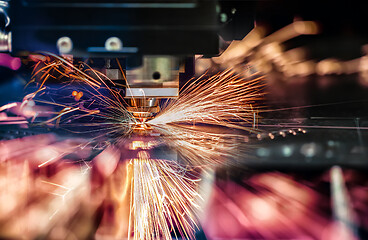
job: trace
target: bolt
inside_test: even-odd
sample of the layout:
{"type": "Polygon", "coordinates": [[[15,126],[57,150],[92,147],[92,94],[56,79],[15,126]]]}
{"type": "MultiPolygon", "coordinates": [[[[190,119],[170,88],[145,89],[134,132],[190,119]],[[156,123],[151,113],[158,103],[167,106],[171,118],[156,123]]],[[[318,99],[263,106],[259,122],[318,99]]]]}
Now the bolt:
{"type": "Polygon", "coordinates": [[[73,44],[72,40],[68,37],[64,36],[64,37],[59,38],[57,42],[57,47],[59,51],[60,54],[66,54],[71,52],[73,48],[73,44]]]}
{"type": "Polygon", "coordinates": [[[105,45],[106,50],[111,51],[117,51],[121,50],[123,46],[122,42],[119,38],[115,37],[111,37],[106,40],[105,45]]]}

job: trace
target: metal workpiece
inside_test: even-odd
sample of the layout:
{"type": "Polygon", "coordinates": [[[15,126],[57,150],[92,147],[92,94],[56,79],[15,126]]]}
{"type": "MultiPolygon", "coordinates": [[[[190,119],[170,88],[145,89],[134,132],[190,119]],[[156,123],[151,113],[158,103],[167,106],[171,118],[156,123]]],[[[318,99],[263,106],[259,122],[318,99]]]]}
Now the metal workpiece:
{"type": "Polygon", "coordinates": [[[361,120],[361,126],[357,129],[354,118],[339,119],[335,118],[306,119],[290,119],[286,121],[285,119],[262,119],[262,123],[258,125],[260,133],[252,133],[244,142],[239,145],[238,151],[239,155],[234,160],[235,164],[242,165],[246,168],[258,169],[299,170],[313,170],[322,169],[326,170],[336,166],[341,166],[342,168],[367,169],[368,165],[366,160],[367,154],[366,140],[368,139],[367,124],[367,120],[361,120]]]}

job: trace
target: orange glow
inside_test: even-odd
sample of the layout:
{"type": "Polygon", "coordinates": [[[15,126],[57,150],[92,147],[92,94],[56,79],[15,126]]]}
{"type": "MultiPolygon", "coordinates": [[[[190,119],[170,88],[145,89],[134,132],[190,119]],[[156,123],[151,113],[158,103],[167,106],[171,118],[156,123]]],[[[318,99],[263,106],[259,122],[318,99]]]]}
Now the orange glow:
{"type": "Polygon", "coordinates": [[[83,92],[79,92],[75,97],[75,100],[78,101],[82,98],[83,94],[83,92]]]}
{"type": "Polygon", "coordinates": [[[151,141],[146,142],[142,141],[133,141],[133,142],[129,144],[129,149],[131,150],[135,150],[139,149],[146,150],[153,149],[151,148],[157,144],[158,143],[151,141]]]}
{"type": "MultiPolygon", "coordinates": [[[[88,123],[88,126],[93,126],[97,128],[110,129],[115,129],[115,131],[120,133],[122,137],[132,132],[132,127],[134,123],[138,122],[126,108],[126,104],[124,99],[120,93],[114,89],[110,88],[107,82],[114,86],[117,84],[106,76],[106,75],[89,67],[86,63],[81,62],[75,63],[71,60],[48,52],[45,61],[36,63],[32,74],[32,79],[29,84],[35,84],[39,89],[33,93],[29,94],[24,98],[23,103],[34,100],[38,103],[47,104],[51,107],[56,107],[60,109],[56,111],[51,110],[47,112],[53,116],[46,121],[42,120],[40,124],[58,127],[70,126],[72,121],[76,119],[92,116],[96,117],[92,119],[107,120],[104,124],[94,122],[88,123]],[[70,94],[77,101],[82,101],[89,104],[83,105],[72,103],[62,103],[49,100],[41,100],[36,97],[45,94],[46,86],[48,79],[52,79],[59,80],[61,84],[66,84],[63,86],[73,86],[72,83],[77,83],[89,89],[85,91],[71,90],[70,94]],[[87,109],[94,103],[98,105],[98,109],[87,109]],[[100,91],[106,91],[111,93],[107,96],[100,91]],[[86,92],[90,93],[86,96],[86,92]],[[61,106],[64,109],[60,110],[61,106]]],[[[34,115],[32,121],[36,123],[38,115],[34,115]]]]}
{"type": "Polygon", "coordinates": [[[78,101],[82,98],[83,94],[83,92],[81,92],[73,91],[72,94],[72,96],[74,96],[76,101],[78,101]]]}
{"type": "Polygon", "coordinates": [[[267,201],[266,199],[260,198],[254,198],[250,200],[249,199],[250,211],[252,217],[260,221],[264,221],[271,220],[275,217],[277,213],[274,204],[272,204],[272,201],[267,201]]]}

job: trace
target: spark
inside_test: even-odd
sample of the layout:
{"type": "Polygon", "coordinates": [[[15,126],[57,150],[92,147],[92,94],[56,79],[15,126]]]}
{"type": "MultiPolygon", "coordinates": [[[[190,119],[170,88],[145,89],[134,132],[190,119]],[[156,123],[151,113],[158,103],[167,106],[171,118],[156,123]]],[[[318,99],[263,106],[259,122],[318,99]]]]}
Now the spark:
{"type": "Polygon", "coordinates": [[[160,125],[174,123],[201,123],[245,130],[250,130],[249,127],[241,126],[245,123],[252,124],[258,109],[256,108],[258,101],[263,100],[263,95],[262,90],[264,85],[261,84],[262,77],[253,74],[246,78],[242,77],[238,74],[234,74],[233,70],[227,70],[206,79],[204,75],[183,88],[177,100],[171,100],[164,106],[162,111],[152,119],[147,122],[152,125],[160,125]]]}
{"type": "MultiPolygon", "coordinates": [[[[58,198],[46,199],[29,207],[26,214],[14,217],[13,222],[22,221],[36,228],[28,219],[34,220],[36,215],[44,227],[35,230],[26,237],[37,238],[36,233],[50,232],[57,220],[68,223],[93,184],[88,182],[89,173],[96,168],[100,173],[102,179],[100,193],[93,196],[95,201],[112,201],[116,211],[114,235],[121,237],[128,232],[128,238],[132,237],[136,240],[171,239],[173,235],[187,239],[194,239],[194,234],[198,227],[197,223],[199,204],[201,197],[197,190],[199,181],[193,168],[207,171],[207,166],[224,163],[231,157],[237,157],[240,143],[244,142],[244,131],[259,133],[258,127],[267,125],[258,125],[259,113],[264,111],[259,104],[264,95],[263,77],[258,72],[254,73],[252,68],[244,65],[245,58],[251,56],[252,64],[265,72],[267,68],[265,61],[273,62],[277,68],[283,69],[289,62],[285,63],[287,55],[292,53],[284,51],[279,43],[303,34],[317,34],[316,24],[312,22],[296,22],[282,30],[263,39],[263,29],[257,28],[253,31],[238,45],[241,49],[231,48],[217,59],[219,63],[232,65],[232,68],[208,77],[204,75],[187,83],[181,91],[178,99],[168,100],[156,116],[146,122],[138,122],[127,109],[125,101],[114,87],[119,85],[103,74],[82,63],[76,65],[66,59],[52,54],[32,56],[37,61],[33,73],[33,79],[29,82],[36,84],[37,90],[27,95],[21,104],[13,103],[1,107],[0,111],[19,107],[24,110],[30,106],[34,118],[46,114],[31,108],[34,103],[52,105],[55,109],[46,111],[53,116],[39,124],[53,125],[57,127],[87,127],[89,132],[98,132],[102,137],[109,133],[117,133],[121,139],[135,130],[150,131],[158,131],[166,144],[173,147],[185,158],[186,162],[179,162],[161,159],[152,159],[145,150],[150,150],[156,146],[156,142],[133,141],[129,150],[141,150],[135,158],[125,165],[125,173],[119,165],[121,155],[112,150],[113,143],[107,141],[103,143],[104,151],[94,158],[92,166],[80,159],[86,166],[67,177],[68,168],[62,169],[57,175],[37,182],[46,183],[48,192],[55,196],[61,196],[63,201],[58,198]],[[63,102],[54,98],[55,92],[68,89],[63,99],[72,100],[63,102]],[[55,91],[48,86],[49,80],[62,81],[62,86],[55,91]],[[89,121],[79,122],[75,121],[86,117],[89,121]],[[37,99],[46,96],[49,100],[37,99]],[[128,204],[128,210],[124,209],[124,204],[128,204]],[[69,176],[74,181],[68,182],[69,176]],[[50,216],[50,210],[55,211],[50,216]]],[[[292,224],[272,202],[276,198],[269,193],[278,193],[281,199],[287,199],[295,209],[300,209],[300,202],[305,197],[299,196],[295,200],[286,193],[296,191],[285,191],[289,185],[276,184],[280,181],[288,182],[279,176],[264,184],[268,191],[262,192],[264,199],[248,194],[252,197],[248,203],[241,192],[236,192],[241,198],[239,202],[227,199],[229,194],[225,192],[216,193],[225,207],[237,218],[244,229],[254,224],[255,229],[262,230],[266,237],[272,238],[268,229],[262,229],[259,221],[271,228],[277,225],[269,223],[280,215],[283,223],[292,224]],[[259,213],[259,207],[273,210],[266,213],[259,213]],[[239,203],[243,203],[249,213],[248,217],[243,208],[239,203]]],[[[43,140],[39,136],[16,141],[0,142],[0,161],[14,162],[23,160],[25,155],[30,163],[35,162],[38,168],[60,164],[69,153],[74,153],[81,145],[65,148],[66,145],[57,145],[52,137],[48,136],[43,140]]],[[[24,198],[28,193],[25,188],[20,190],[14,188],[2,195],[4,206],[0,210],[6,213],[2,219],[6,219],[18,205],[30,206],[24,198]]],[[[335,71],[335,61],[309,66],[310,62],[303,62],[289,74],[304,75],[313,73],[320,68],[323,75],[335,71]]],[[[258,134],[257,139],[274,138],[278,135],[286,137],[287,129],[276,133],[258,134]]],[[[96,234],[104,235],[104,227],[111,225],[108,218],[106,222],[102,222],[96,234]]],[[[290,130],[290,134],[305,133],[304,126],[291,125],[297,130],[290,130]]],[[[6,187],[17,181],[15,177],[2,184],[6,187]]],[[[306,128],[339,128],[334,126],[308,126],[306,128]]],[[[49,170],[44,168],[35,170],[40,172],[49,170]]],[[[127,91],[131,90],[127,85],[127,91]]],[[[75,132],[83,132],[79,129],[75,132]]]]}
{"type": "Polygon", "coordinates": [[[224,162],[224,157],[234,156],[235,150],[239,143],[239,139],[244,139],[243,134],[239,133],[228,133],[224,132],[224,128],[228,129],[251,132],[257,132],[258,115],[261,110],[259,103],[263,98],[263,77],[256,74],[249,74],[247,79],[243,77],[244,75],[235,74],[232,70],[228,70],[207,78],[203,76],[184,86],[179,95],[178,99],[170,100],[162,107],[162,111],[154,118],[146,122],[161,133],[168,138],[167,142],[173,144],[189,163],[193,165],[202,165],[215,164],[220,162],[224,162]],[[200,127],[190,127],[190,123],[195,126],[203,124],[219,130],[218,132],[209,132],[200,127]]]}
{"type": "Polygon", "coordinates": [[[200,167],[212,167],[218,164],[225,163],[229,158],[234,157],[238,154],[237,147],[243,142],[244,136],[240,134],[219,132],[218,133],[209,131],[200,126],[192,127],[179,125],[169,124],[162,126],[156,126],[156,129],[163,133],[162,137],[169,146],[173,146],[184,159],[184,164],[200,167]]]}
{"type": "MultiPolygon", "coordinates": [[[[229,69],[210,77],[203,76],[193,80],[184,86],[178,99],[167,101],[160,112],[152,119],[146,122],[138,122],[126,108],[127,105],[119,92],[108,85],[115,86],[115,83],[99,72],[81,62],[79,67],[65,59],[51,54],[41,63],[36,64],[33,75],[33,81],[38,88],[34,93],[27,95],[24,101],[50,105],[56,109],[53,116],[40,124],[54,125],[58,127],[89,127],[88,132],[96,131],[105,136],[107,132],[119,134],[121,139],[135,130],[150,131],[159,131],[166,143],[171,143],[187,161],[179,162],[160,159],[152,159],[145,150],[149,150],[158,143],[154,142],[133,141],[129,148],[140,151],[137,158],[131,160],[132,167],[127,167],[127,176],[122,193],[116,195],[115,200],[119,209],[123,209],[122,204],[130,202],[128,237],[133,236],[135,240],[156,239],[172,239],[172,235],[192,240],[197,229],[199,203],[201,198],[197,190],[199,179],[193,169],[194,166],[205,166],[223,162],[235,153],[240,141],[245,138],[242,134],[230,132],[226,133],[209,131],[201,127],[191,128],[190,124],[196,125],[201,124],[242,131],[256,131],[260,109],[259,102],[263,97],[263,89],[262,76],[250,72],[240,75],[229,69]],[[76,100],[62,102],[53,98],[55,94],[47,83],[51,78],[64,83],[57,90],[68,90],[69,92],[65,98],[76,100]],[[89,116],[89,122],[75,121],[89,116]],[[44,100],[40,97],[48,97],[50,100],[44,100]]],[[[101,170],[101,175],[107,179],[118,167],[119,156],[113,154],[116,158],[116,162],[107,167],[100,166],[106,156],[94,159],[95,167],[101,170]]],[[[57,150],[57,154],[63,154],[53,158],[48,158],[37,166],[41,167],[60,159],[70,152],[57,150]]],[[[123,236],[126,229],[118,226],[116,236],[123,236]]],[[[116,216],[124,222],[125,211],[119,210],[116,216]]],[[[102,228],[96,233],[103,234],[106,228],[102,228]]]]}
{"type": "Polygon", "coordinates": [[[17,106],[17,103],[13,102],[15,103],[11,103],[1,106],[0,108],[0,112],[5,110],[8,109],[12,108],[17,106]]]}
{"type": "MultiPolygon", "coordinates": [[[[235,153],[239,142],[245,137],[238,133],[211,132],[201,127],[194,128],[189,125],[205,124],[228,129],[236,129],[240,131],[256,131],[260,108],[258,103],[263,97],[262,77],[256,73],[236,74],[230,69],[210,77],[203,76],[189,82],[182,90],[178,99],[167,101],[160,112],[152,119],[146,122],[139,122],[127,109],[126,104],[119,91],[112,87],[115,83],[99,72],[82,63],[78,66],[61,57],[49,54],[44,61],[36,64],[33,74],[33,82],[38,89],[25,97],[22,106],[26,106],[30,102],[54,106],[53,115],[47,120],[43,120],[38,124],[59,127],[75,128],[87,127],[89,133],[96,132],[104,137],[108,133],[118,133],[118,139],[122,139],[133,131],[158,131],[167,144],[172,143],[174,147],[188,161],[184,162],[151,158],[146,150],[152,149],[158,142],[133,141],[130,148],[139,151],[137,158],[131,160],[131,166],[127,168],[123,189],[110,198],[118,204],[117,217],[122,223],[126,214],[122,205],[130,203],[128,231],[120,226],[113,235],[122,236],[125,232],[136,240],[172,239],[172,235],[194,240],[197,227],[200,196],[197,190],[199,179],[196,175],[195,166],[211,165],[222,162],[235,153]],[[46,83],[51,79],[63,83],[56,91],[46,83]],[[54,99],[58,91],[69,91],[64,98],[68,101],[54,99]],[[75,121],[87,117],[88,121],[75,121]]],[[[108,179],[118,169],[119,155],[108,151],[113,149],[108,147],[101,156],[94,159],[94,167],[98,168],[103,178],[108,179]],[[114,157],[114,162],[107,166],[102,166],[105,159],[114,157]]],[[[57,146],[52,154],[38,156],[42,161],[37,164],[39,168],[54,163],[73,151],[72,148],[61,150],[57,146]]],[[[106,228],[100,227],[96,234],[103,234],[106,228]]]]}
{"type": "MultiPolygon", "coordinates": [[[[137,158],[130,160],[134,170],[127,170],[127,177],[131,175],[130,187],[125,184],[123,197],[116,196],[120,205],[126,202],[128,192],[130,189],[130,210],[129,231],[135,240],[156,239],[172,239],[173,235],[188,239],[194,239],[197,228],[199,203],[201,198],[197,190],[199,180],[194,173],[191,166],[213,164],[221,162],[234,153],[239,142],[244,137],[237,133],[221,133],[208,131],[201,128],[191,128],[188,123],[196,124],[201,123],[245,131],[255,131],[258,121],[258,101],[262,99],[263,92],[262,77],[250,74],[248,78],[241,77],[230,70],[222,72],[210,78],[203,76],[192,81],[184,87],[178,99],[166,102],[162,112],[146,123],[138,123],[131,119],[122,99],[115,99],[119,94],[107,86],[97,71],[89,69],[97,77],[97,81],[93,81],[81,73],[81,69],[75,69],[74,65],[52,56],[54,60],[35,71],[34,75],[41,74],[40,88],[47,90],[46,80],[52,76],[52,71],[56,71],[71,82],[81,82],[87,84],[90,89],[83,89],[83,99],[89,94],[98,104],[98,109],[89,109],[73,102],[69,104],[63,104],[52,101],[35,100],[36,102],[50,104],[62,108],[56,115],[45,122],[49,124],[55,122],[56,126],[63,123],[72,124],[68,121],[89,115],[102,117],[103,121],[88,123],[88,126],[108,125],[112,122],[113,128],[122,128],[124,125],[115,125],[124,115],[126,128],[145,131],[152,128],[162,134],[167,143],[172,141],[174,146],[188,161],[183,163],[159,159],[151,159],[146,151],[155,146],[156,142],[133,141],[130,148],[134,150],[140,150],[137,158]],[[111,93],[112,99],[101,94],[102,89],[106,89],[111,93]],[[112,114],[106,110],[114,110],[112,114]],[[77,115],[84,111],[83,116],[77,115]]],[[[99,166],[105,177],[112,174],[116,166],[112,165],[110,170],[99,166]]],[[[77,97],[82,91],[74,89],[70,93],[72,97],[77,97]]],[[[124,213],[119,212],[117,218],[124,218],[124,213]]],[[[78,97],[78,101],[87,101],[78,97]]],[[[97,168],[99,161],[95,159],[97,168]]],[[[102,227],[99,233],[104,233],[102,227]]]]}
{"type": "Polygon", "coordinates": [[[38,88],[35,92],[29,94],[24,98],[23,103],[31,101],[41,104],[53,106],[59,110],[55,112],[53,117],[45,121],[37,123],[39,125],[50,125],[55,124],[56,127],[62,127],[74,132],[71,128],[78,128],[77,132],[82,132],[79,127],[94,127],[86,130],[88,132],[104,132],[99,136],[106,136],[106,133],[118,133],[122,137],[129,133],[134,125],[137,121],[126,108],[127,104],[119,91],[113,88],[116,84],[105,75],[98,71],[91,68],[85,63],[74,64],[68,60],[50,53],[43,53],[48,56],[42,61],[38,61],[34,68],[31,82],[36,84],[38,88]],[[59,101],[52,97],[62,90],[70,91],[70,98],[74,98],[75,101],[59,101]],[[46,83],[50,78],[62,83],[60,88],[53,90],[46,83]],[[75,122],[79,119],[88,119],[88,122],[80,123],[75,122]],[[51,100],[45,100],[40,96],[46,96],[51,100]]]}
{"type": "Polygon", "coordinates": [[[172,230],[177,226],[180,236],[187,239],[194,239],[194,232],[198,228],[195,210],[199,207],[196,202],[199,195],[196,190],[198,179],[194,179],[188,176],[187,170],[176,163],[172,161],[157,159],[150,159],[149,154],[144,151],[138,152],[138,158],[131,160],[134,167],[134,176],[132,180],[133,190],[133,199],[131,207],[131,213],[133,218],[134,232],[134,240],[172,239],[172,230]]]}
{"type": "Polygon", "coordinates": [[[50,182],[42,180],[41,182],[49,184],[55,186],[62,188],[69,191],[71,189],[62,185],[50,182]]]}

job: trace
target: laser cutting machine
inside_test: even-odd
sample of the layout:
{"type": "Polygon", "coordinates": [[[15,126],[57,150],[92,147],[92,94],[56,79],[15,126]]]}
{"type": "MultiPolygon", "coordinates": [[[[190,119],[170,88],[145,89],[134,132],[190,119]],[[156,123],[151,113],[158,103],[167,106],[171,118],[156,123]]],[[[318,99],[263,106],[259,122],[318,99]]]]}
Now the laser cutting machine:
{"type": "MultiPolygon", "coordinates": [[[[288,213],[302,209],[301,213],[307,213],[301,203],[320,213],[337,220],[345,227],[353,230],[354,236],[345,239],[367,238],[368,234],[366,216],[367,177],[358,173],[368,168],[367,155],[368,148],[367,93],[367,50],[368,36],[365,13],[368,4],[356,1],[339,3],[332,1],[295,1],[182,0],[0,0],[0,53],[8,53],[12,56],[3,61],[10,63],[13,59],[44,52],[60,55],[71,61],[82,61],[104,73],[107,77],[115,82],[129,104],[128,110],[143,123],[160,111],[160,100],[179,97],[179,88],[197,74],[213,70],[222,71],[226,67],[215,60],[232,43],[238,44],[254,27],[263,26],[268,36],[273,32],[291,23],[305,20],[314,22],[322,29],[319,36],[306,36],[287,39],[282,45],[276,40],[252,49],[252,55],[242,56],[240,63],[245,66],[251,61],[262,64],[255,65],[255,72],[261,70],[266,80],[265,109],[256,132],[246,136],[243,145],[238,149],[245,154],[234,161],[236,166],[227,166],[215,171],[219,179],[217,197],[209,206],[214,208],[204,229],[208,239],[278,239],[298,239],[317,238],[320,229],[312,223],[321,221],[321,226],[329,225],[314,214],[290,214],[290,218],[302,224],[286,227],[288,213]],[[280,63],[284,52],[293,65],[289,67],[280,63]],[[310,230],[306,227],[303,216],[313,215],[310,230]],[[283,213],[280,221],[274,221],[275,208],[283,213]],[[271,58],[266,53],[273,47],[283,50],[273,52],[271,58]],[[355,189],[350,196],[347,192],[350,188],[355,189]],[[357,182],[365,186],[354,188],[357,182]],[[353,199],[353,206],[348,195],[353,199]],[[242,206],[237,209],[237,202],[242,206]]],[[[12,139],[28,134],[26,130],[3,130],[1,139],[12,139]]],[[[328,228],[323,239],[335,239],[327,234],[336,230],[328,228]]],[[[2,63],[0,58],[0,65],[12,68],[11,64],[2,63]]],[[[5,86],[5,92],[14,85],[5,86]]]]}

